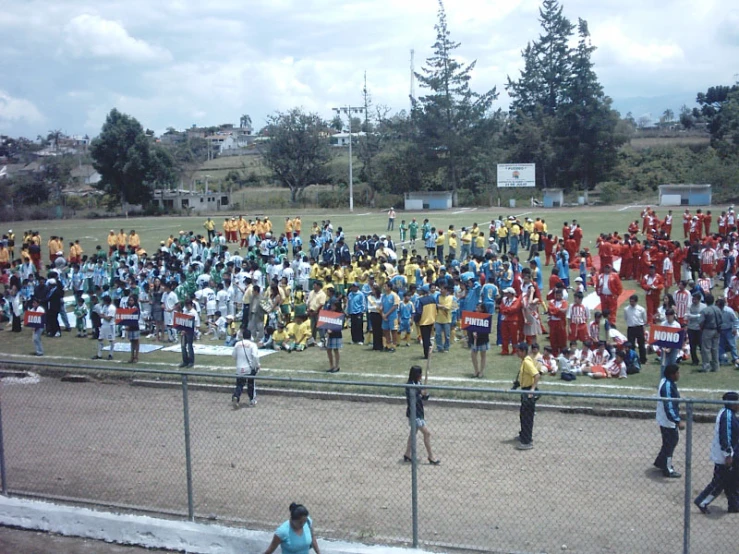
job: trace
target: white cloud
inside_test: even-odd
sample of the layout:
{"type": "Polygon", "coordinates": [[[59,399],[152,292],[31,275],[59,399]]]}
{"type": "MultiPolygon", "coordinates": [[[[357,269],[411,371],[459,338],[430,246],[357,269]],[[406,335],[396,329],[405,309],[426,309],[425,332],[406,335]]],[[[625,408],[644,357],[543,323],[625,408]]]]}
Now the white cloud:
{"type": "Polygon", "coordinates": [[[594,25],[592,30],[593,40],[604,53],[620,65],[627,66],[631,64],[641,63],[653,65],[659,65],[679,61],[685,56],[683,50],[673,39],[646,39],[636,36],[631,36],[624,30],[624,26],[620,19],[615,19],[600,24],[594,25]]]}
{"type": "Polygon", "coordinates": [[[11,122],[25,121],[32,124],[39,124],[44,122],[45,118],[35,105],[31,102],[25,99],[15,98],[5,91],[0,90],[0,124],[11,122]]]}
{"type": "Polygon", "coordinates": [[[165,62],[171,60],[171,55],[167,50],[148,43],[144,40],[132,37],[121,23],[91,14],[81,14],[70,20],[64,28],[64,50],[77,57],[87,57],[117,59],[133,62],[165,62]]]}

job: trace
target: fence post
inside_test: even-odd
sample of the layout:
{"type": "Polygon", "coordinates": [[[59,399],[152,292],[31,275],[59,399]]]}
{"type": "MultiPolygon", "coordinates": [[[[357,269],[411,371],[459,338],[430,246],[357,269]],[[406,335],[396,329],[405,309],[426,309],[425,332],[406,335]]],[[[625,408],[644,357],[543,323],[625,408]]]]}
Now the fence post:
{"type": "Polygon", "coordinates": [[[2,412],[2,402],[0,399],[0,479],[2,482],[2,486],[1,490],[3,495],[7,495],[7,489],[6,468],[5,464],[4,441],[3,433],[2,412]]]}
{"type": "Polygon", "coordinates": [[[188,382],[186,374],[182,374],[183,411],[184,419],[185,446],[186,466],[187,490],[188,512],[188,519],[194,522],[194,510],[191,455],[190,438],[189,407],[188,396],[188,382]]]}
{"type": "Polygon", "coordinates": [[[692,442],[693,420],[693,402],[687,402],[686,409],[686,430],[685,439],[686,443],[685,476],[684,509],[683,554],[689,554],[690,550],[690,526],[692,498],[692,442]]]}
{"type": "Polygon", "coordinates": [[[417,392],[417,388],[406,385],[406,393],[410,399],[409,406],[411,442],[411,476],[412,498],[412,544],[413,548],[418,548],[418,498],[417,475],[417,447],[416,436],[417,432],[416,415],[417,411],[416,406],[417,392]]]}

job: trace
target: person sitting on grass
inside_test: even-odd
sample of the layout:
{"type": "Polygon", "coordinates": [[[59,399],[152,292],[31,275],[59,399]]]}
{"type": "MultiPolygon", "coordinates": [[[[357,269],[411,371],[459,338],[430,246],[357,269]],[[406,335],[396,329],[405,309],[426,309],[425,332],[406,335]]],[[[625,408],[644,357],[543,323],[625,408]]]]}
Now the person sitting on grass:
{"type": "Polygon", "coordinates": [[[303,351],[307,346],[308,341],[311,337],[311,321],[305,316],[296,316],[295,322],[289,324],[287,328],[288,338],[287,342],[283,346],[284,350],[289,352],[296,351],[303,351]]]}
{"type": "MultiPolygon", "coordinates": [[[[223,316],[220,310],[216,310],[214,314],[213,319],[208,321],[208,330],[207,334],[212,335],[211,340],[223,340],[226,336],[226,328],[228,320],[223,316]]],[[[233,316],[227,316],[230,317],[233,319],[233,316]]]]}
{"type": "Polygon", "coordinates": [[[288,334],[286,330],[286,326],[284,322],[278,322],[276,330],[272,334],[272,341],[273,345],[272,348],[276,350],[283,350],[289,339],[288,334]]]}
{"type": "Polygon", "coordinates": [[[545,373],[549,375],[556,375],[558,370],[557,360],[553,355],[553,350],[551,346],[546,346],[540,360],[541,373],[545,373]]]}

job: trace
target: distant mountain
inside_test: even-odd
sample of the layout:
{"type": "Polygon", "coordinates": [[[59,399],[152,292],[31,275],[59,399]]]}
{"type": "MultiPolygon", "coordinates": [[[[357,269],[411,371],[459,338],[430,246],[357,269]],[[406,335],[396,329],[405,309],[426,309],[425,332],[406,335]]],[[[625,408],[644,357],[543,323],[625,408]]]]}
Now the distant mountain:
{"type": "Polygon", "coordinates": [[[613,107],[620,112],[622,118],[630,111],[636,120],[643,116],[648,116],[654,121],[658,121],[663,112],[668,108],[672,110],[677,118],[682,105],[686,105],[691,109],[698,106],[695,101],[696,93],[677,94],[648,97],[613,98],[613,107]]]}

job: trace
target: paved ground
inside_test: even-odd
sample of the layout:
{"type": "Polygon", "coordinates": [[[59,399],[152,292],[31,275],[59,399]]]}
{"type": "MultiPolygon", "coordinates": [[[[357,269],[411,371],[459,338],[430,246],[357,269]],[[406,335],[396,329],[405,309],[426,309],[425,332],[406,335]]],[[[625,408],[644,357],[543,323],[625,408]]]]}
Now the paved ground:
{"type": "Polygon", "coordinates": [[[19,530],[0,526],[0,552],[6,553],[41,554],[149,554],[163,553],[169,551],[148,549],[110,544],[100,541],[67,537],[40,532],[19,530]]]}
{"type": "MultiPolygon", "coordinates": [[[[650,466],[659,447],[659,431],[653,420],[606,418],[550,412],[537,413],[534,451],[517,452],[511,437],[518,431],[517,411],[467,409],[435,404],[433,397],[426,408],[435,454],[443,460],[440,467],[429,466],[419,442],[419,535],[424,544],[467,546],[489,551],[524,552],[673,553],[681,550],[684,480],[666,480],[650,466]]],[[[401,459],[408,433],[403,405],[264,396],[255,409],[232,410],[226,395],[191,390],[189,395],[195,510],[199,516],[271,530],[287,517],[291,500],[307,504],[321,536],[376,542],[398,542],[411,537],[411,470],[401,459]]],[[[10,490],[185,512],[187,504],[185,472],[182,397],[179,389],[151,389],[118,384],[70,383],[43,377],[39,384],[0,386],[8,481],[10,490]]],[[[693,511],[693,552],[735,552],[737,517],[725,513],[725,500],[719,500],[711,517],[693,511]]],[[[697,424],[694,431],[693,496],[709,481],[711,468],[708,457],[713,425],[697,424]]],[[[676,454],[676,466],[685,466],[684,436],[676,454]]]]}

